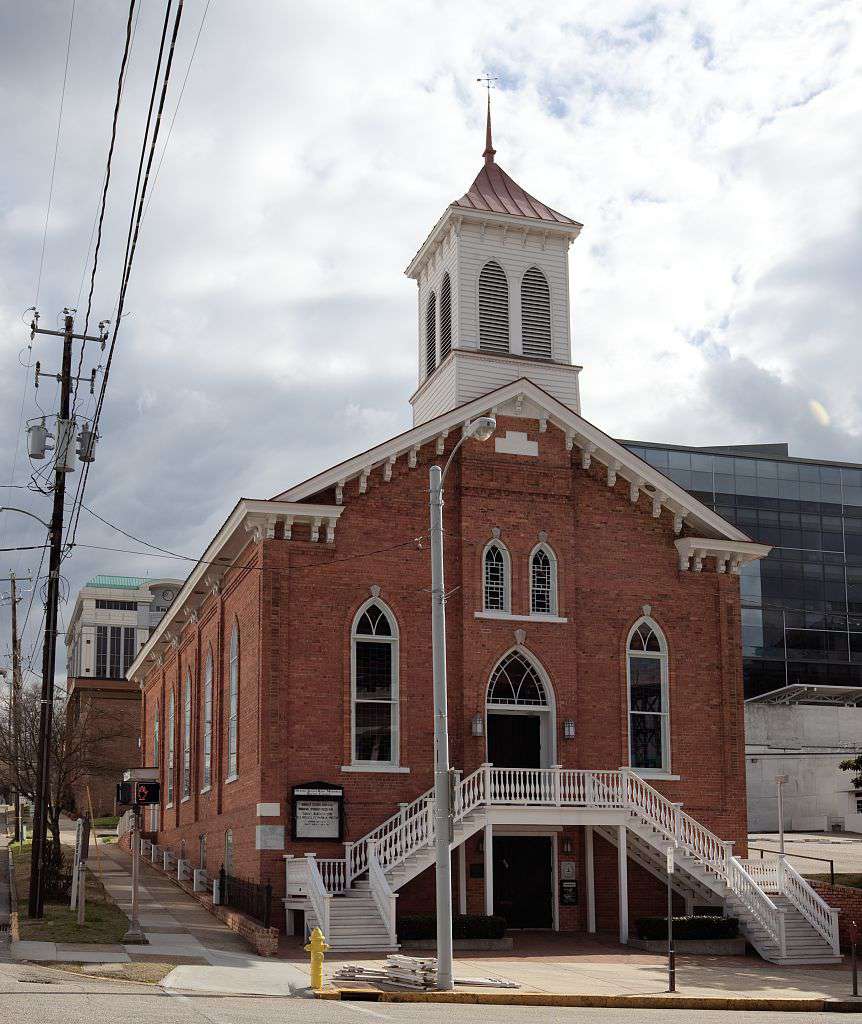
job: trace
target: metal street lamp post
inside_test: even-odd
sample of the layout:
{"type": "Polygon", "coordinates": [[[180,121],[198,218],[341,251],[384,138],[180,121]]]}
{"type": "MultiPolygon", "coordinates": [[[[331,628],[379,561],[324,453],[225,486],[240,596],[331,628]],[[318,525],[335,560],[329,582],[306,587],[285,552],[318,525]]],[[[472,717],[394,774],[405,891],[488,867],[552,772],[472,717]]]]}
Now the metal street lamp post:
{"type": "Polygon", "coordinates": [[[775,776],[775,782],[777,786],[778,804],[778,821],[779,843],[779,856],[783,858],[785,854],[784,837],[784,812],[783,787],[789,780],[788,774],[780,774],[775,776]]]}
{"type": "Polygon", "coordinates": [[[454,987],[453,970],[451,876],[450,845],[451,840],[450,775],[448,741],[445,610],[443,539],[443,481],[455,454],[466,439],[472,436],[484,442],[494,434],[496,423],[492,417],[479,417],[467,426],[461,438],[451,452],[443,470],[435,465],[430,467],[430,525],[432,572],[432,645],[435,757],[434,803],[436,869],[437,987],[441,990],[450,990],[454,987]]]}

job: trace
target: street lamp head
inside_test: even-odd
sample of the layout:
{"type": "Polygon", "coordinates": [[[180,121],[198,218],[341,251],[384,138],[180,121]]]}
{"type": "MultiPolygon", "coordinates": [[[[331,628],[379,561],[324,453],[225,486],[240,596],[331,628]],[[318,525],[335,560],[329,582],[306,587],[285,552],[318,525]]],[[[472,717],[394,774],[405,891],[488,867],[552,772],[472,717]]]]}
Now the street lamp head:
{"type": "Polygon", "coordinates": [[[494,433],[496,429],[496,420],[490,416],[482,416],[471,422],[467,435],[473,437],[482,442],[487,441],[494,433]]]}

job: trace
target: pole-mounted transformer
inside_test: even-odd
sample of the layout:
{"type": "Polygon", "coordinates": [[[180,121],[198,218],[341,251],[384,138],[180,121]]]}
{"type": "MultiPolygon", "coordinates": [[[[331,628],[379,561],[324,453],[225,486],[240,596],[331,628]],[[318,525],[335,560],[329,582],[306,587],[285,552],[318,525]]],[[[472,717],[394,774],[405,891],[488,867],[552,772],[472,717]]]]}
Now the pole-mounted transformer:
{"type": "Polygon", "coordinates": [[[53,439],[54,435],[49,432],[46,426],[46,418],[43,416],[39,422],[34,422],[28,426],[28,453],[30,459],[41,460],[46,457],[46,452],[49,448],[48,443],[48,438],[53,439]]]}
{"type": "Polygon", "coordinates": [[[95,446],[98,439],[98,434],[85,421],[83,427],[78,435],[78,446],[77,453],[80,461],[84,463],[92,463],[95,459],[95,446]]]}

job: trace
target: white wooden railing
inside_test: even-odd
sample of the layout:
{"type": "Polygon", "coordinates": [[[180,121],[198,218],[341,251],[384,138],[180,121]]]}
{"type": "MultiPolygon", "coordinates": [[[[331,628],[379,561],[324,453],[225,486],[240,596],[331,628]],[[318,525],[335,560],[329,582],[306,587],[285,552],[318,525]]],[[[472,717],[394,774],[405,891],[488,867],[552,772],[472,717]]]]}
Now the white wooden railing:
{"type": "Polygon", "coordinates": [[[339,894],[347,889],[346,872],[347,863],[346,859],[317,859],[316,863],[327,892],[331,894],[339,894]]]}
{"type": "Polygon", "coordinates": [[[386,927],[391,944],[395,945],[397,941],[396,930],[396,905],[397,895],[392,889],[377,857],[375,847],[373,843],[368,847],[368,872],[370,889],[379,913],[386,927]]]}
{"type": "Polygon", "coordinates": [[[307,869],[307,896],[310,901],[320,928],[326,939],[330,933],[330,901],[332,897],[327,891],[322,877],[313,854],[306,854],[305,858],[307,869]]]}

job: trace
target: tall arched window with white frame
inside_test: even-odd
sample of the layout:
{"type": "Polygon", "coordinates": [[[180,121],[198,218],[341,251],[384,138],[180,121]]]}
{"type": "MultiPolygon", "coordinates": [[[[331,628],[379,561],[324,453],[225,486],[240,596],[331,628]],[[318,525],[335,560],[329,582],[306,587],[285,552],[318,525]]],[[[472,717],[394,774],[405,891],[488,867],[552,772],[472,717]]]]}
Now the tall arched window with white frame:
{"type": "MultiPolygon", "coordinates": [[[[152,734],[153,746],[153,759],[152,763],[158,770],[161,776],[160,745],[160,702],[156,700],[152,734]]],[[[159,828],[159,813],[160,809],[158,804],[153,804],[150,809],[150,814],[151,830],[156,832],[159,828]]]]}
{"type": "Polygon", "coordinates": [[[229,654],[229,678],[227,740],[228,782],[238,777],[238,702],[240,667],[239,663],[240,651],[240,640],[238,626],[235,621],[231,632],[229,654]]]}
{"type": "Polygon", "coordinates": [[[451,282],[449,272],[444,272],[440,292],[440,364],[444,361],[451,352],[452,338],[452,315],[451,282]]]}
{"type": "Polygon", "coordinates": [[[523,355],[532,358],[551,359],[552,353],[550,290],[544,273],[538,267],[530,267],[522,278],[521,291],[522,345],[523,355]]]}
{"type": "Polygon", "coordinates": [[[182,800],[188,800],[191,794],[191,721],[192,713],[191,680],[190,670],[187,668],[185,680],[183,708],[182,766],[182,800]]]}
{"type": "Polygon", "coordinates": [[[396,621],[390,610],[380,600],[374,599],[361,608],[354,619],[351,641],[352,655],[352,759],[354,764],[379,767],[384,765],[395,766],[399,764],[399,636],[396,621]]]}
{"type": "Polygon", "coordinates": [[[509,612],[511,608],[511,584],[510,561],[508,551],[501,542],[494,540],[487,545],[483,554],[483,610],[490,611],[509,612]]]}
{"type": "Polygon", "coordinates": [[[436,297],[435,293],[431,292],[426,303],[425,332],[426,364],[426,376],[430,376],[436,368],[436,297]]]}
{"type": "Polygon", "coordinates": [[[530,590],[531,614],[542,615],[558,615],[557,578],[557,561],[553,550],[546,544],[542,543],[533,550],[530,560],[530,590]]]}
{"type": "Polygon", "coordinates": [[[175,742],[175,694],[173,688],[169,695],[168,707],[167,738],[167,805],[172,807],[174,798],[175,742]]]}
{"type": "Polygon", "coordinates": [[[509,306],[509,293],[506,275],[499,263],[493,260],[485,264],[480,273],[478,286],[479,326],[479,350],[501,353],[508,353],[510,349],[509,306]]]}
{"type": "Polygon", "coordinates": [[[629,633],[627,645],[627,667],[629,698],[629,730],[630,764],[633,768],[666,772],[670,770],[670,751],[667,644],[663,632],[653,619],[645,617],[636,622],[629,633]]]}
{"type": "Polygon", "coordinates": [[[202,769],[202,789],[207,790],[211,787],[212,777],[212,731],[213,709],[213,664],[212,649],[210,648],[205,662],[203,696],[203,724],[202,747],[203,760],[202,769]]]}

